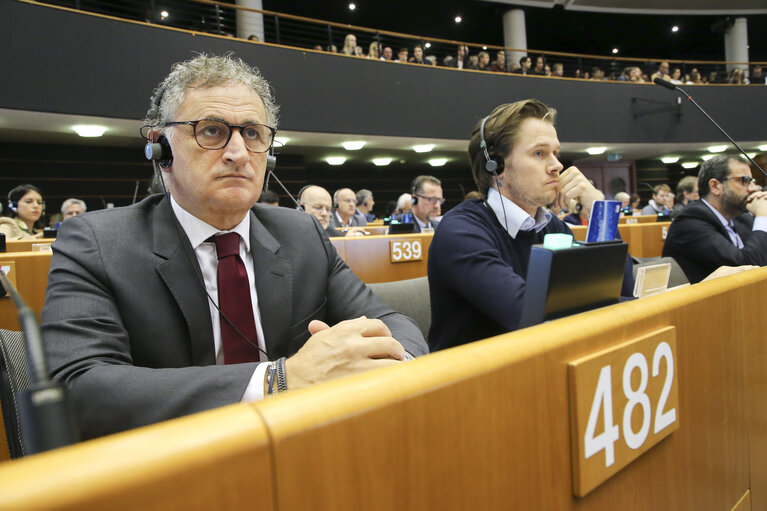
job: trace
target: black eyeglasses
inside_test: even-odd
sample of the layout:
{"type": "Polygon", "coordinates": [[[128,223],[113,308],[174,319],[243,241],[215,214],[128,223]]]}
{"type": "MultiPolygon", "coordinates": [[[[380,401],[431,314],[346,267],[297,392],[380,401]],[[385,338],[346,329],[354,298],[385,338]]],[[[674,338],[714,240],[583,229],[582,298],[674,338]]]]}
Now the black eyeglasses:
{"type": "Polygon", "coordinates": [[[746,176],[730,176],[723,179],[726,180],[740,180],[743,186],[748,187],[750,184],[755,183],[756,180],[754,178],[746,176]]]}
{"type": "Polygon", "coordinates": [[[420,198],[429,201],[430,205],[435,205],[438,201],[441,206],[445,203],[445,198],[429,197],[418,194],[415,195],[420,198]]]}
{"type": "Polygon", "coordinates": [[[179,121],[167,122],[163,126],[182,125],[189,125],[193,127],[195,140],[200,147],[210,150],[215,150],[223,148],[229,143],[234,129],[239,129],[247,150],[254,153],[264,153],[271,147],[277,130],[272,127],[262,124],[231,125],[223,121],[207,119],[192,121],[179,121]]]}

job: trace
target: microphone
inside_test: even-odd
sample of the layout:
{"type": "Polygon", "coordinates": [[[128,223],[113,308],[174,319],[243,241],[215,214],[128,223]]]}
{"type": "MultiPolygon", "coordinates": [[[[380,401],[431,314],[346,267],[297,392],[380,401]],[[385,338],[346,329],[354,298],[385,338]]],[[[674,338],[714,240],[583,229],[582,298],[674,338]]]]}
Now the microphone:
{"type": "Polygon", "coordinates": [[[655,77],[653,81],[655,84],[673,91],[679,91],[719,130],[748,160],[751,164],[761,171],[764,176],[767,177],[767,172],[758,165],[718,124],[688,93],[672,83],[659,77],[655,77]]]}
{"type": "Polygon", "coordinates": [[[77,427],[63,386],[58,382],[52,381],[49,376],[43,350],[40,332],[35,313],[26,305],[17,291],[9,281],[4,271],[0,270],[0,281],[7,292],[12,298],[18,311],[18,319],[26,340],[27,368],[29,379],[29,387],[25,390],[18,392],[18,404],[25,454],[33,454],[76,443],[78,439],[77,427]]]}
{"type": "Polygon", "coordinates": [[[269,169],[267,175],[266,185],[266,189],[268,189],[268,185],[269,177],[274,177],[275,180],[282,189],[294,203],[298,209],[303,210],[298,202],[287,189],[282,183],[277,176],[273,171],[274,170],[269,169]]]}

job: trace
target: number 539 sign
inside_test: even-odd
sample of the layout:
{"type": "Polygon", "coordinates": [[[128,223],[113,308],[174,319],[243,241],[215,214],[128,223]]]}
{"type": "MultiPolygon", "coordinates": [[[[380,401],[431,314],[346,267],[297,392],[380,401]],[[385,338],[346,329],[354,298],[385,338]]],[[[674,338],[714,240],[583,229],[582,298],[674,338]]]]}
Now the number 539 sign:
{"type": "Polygon", "coordinates": [[[570,406],[573,483],[575,495],[583,496],[634,460],[678,428],[678,404],[675,327],[667,327],[642,337],[569,363],[570,406]]]}

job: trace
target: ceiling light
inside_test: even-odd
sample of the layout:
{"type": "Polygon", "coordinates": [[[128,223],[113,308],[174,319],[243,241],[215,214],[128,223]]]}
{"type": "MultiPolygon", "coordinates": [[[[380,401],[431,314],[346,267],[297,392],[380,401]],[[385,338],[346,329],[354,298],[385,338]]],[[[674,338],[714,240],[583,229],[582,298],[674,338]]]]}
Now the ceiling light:
{"type": "Polygon", "coordinates": [[[679,27],[675,25],[675,26],[672,27],[671,31],[674,32],[674,33],[679,31],[679,27]]]}
{"type": "Polygon", "coordinates": [[[747,156],[752,159],[756,157],[757,155],[757,153],[753,152],[749,153],[746,153],[747,156]]]}
{"type": "Polygon", "coordinates": [[[356,8],[356,4],[352,3],[351,2],[348,6],[349,10],[354,11],[356,8]]]}
{"type": "Polygon", "coordinates": [[[714,145],[716,146],[711,146],[707,148],[708,151],[712,153],[719,153],[724,151],[727,149],[727,145],[714,145]]]}
{"type": "Polygon", "coordinates": [[[422,145],[416,145],[412,147],[413,150],[418,153],[422,153],[429,152],[433,150],[435,146],[434,144],[426,144],[422,145]]]}
{"type": "Polygon", "coordinates": [[[383,158],[376,158],[371,161],[377,166],[386,166],[390,164],[392,160],[392,158],[385,157],[383,158]]]}
{"type": "Polygon", "coordinates": [[[484,50],[487,50],[487,46],[482,46],[483,51],[484,50]]]}
{"type": "Polygon", "coordinates": [[[163,10],[160,14],[161,14],[162,19],[164,19],[168,18],[169,14],[167,10],[163,10]]]}
{"type": "Polygon", "coordinates": [[[613,48],[612,51],[613,54],[618,54],[619,52],[618,48],[613,48]]]}
{"type": "Polygon", "coordinates": [[[431,47],[431,43],[427,42],[426,42],[424,46],[424,47],[428,49],[429,48],[431,47]]]}
{"type": "Polygon", "coordinates": [[[338,157],[329,157],[325,158],[325,161],[330,165],[336,166],[344,164],[346,160],[346,157],[340,156],[336,156],[338,157]]]}
{"type": "Polygon", "coordinates": [[[586,152],[590,155],[598,155],[603,154],[606,150],[607,149],[604,145],[599,147],[592,147],[586,148],[586,152]]]}
{"type": "Polygon", "coordinates": [[[278,145],[280,147],[286,146],[290,138],[286,137],[275,137],[274,140],[278,145]]]}
{"type": "Polygon", "coordinates": [[[447,160],[446,158],[434,158],[436,159],[432,159],[428,160],[428,162],[431,166],[436,167],[443,166],[446,164],[447,160]]]}
{"type": "Polygon", "coordinates": [[[679,159],[679,157],[673,156],[669,156],[661,158],[661,161],[665,164],[670,164],[677,163],[679,159]]]}
{"type": "Polygon", "coordinates": [[[767,144],[763,145],[758,146],[759,151],[767,152],[767,144]]]}
{"type": "Polygon", "coordinates": [[[701,158],[704,161],[706,161],[714,157],[714,155],[712,154],[708,154],[701,156],[701,158]]]}
{"type": "Polygon", "coordinates": [[[362,149],[365,146],[366,142],[364,141],[350,141],[342,143],[342,145],[346,150],[353,151],[362,149]]]}
{"type": "Polygon", "coordinates": [[[683,168],[688,169],[696,168],[699,164],[699,162],[691,161],[689,162],[683,162],[681,165],[683,168]]]}
{"type": "Polygon", "coordinates": [[[454,20],[456,24],[457,23],[461,23],[462,21],[462,17],[460,16],[456,16],[454,20]]]}
{"type": "Polygon", "coordinates": [[[97,125],[76,125],[71,127],[79,136],[84,137],[99,137],[103,135],[107,128],[103,126],[97,125]]]}

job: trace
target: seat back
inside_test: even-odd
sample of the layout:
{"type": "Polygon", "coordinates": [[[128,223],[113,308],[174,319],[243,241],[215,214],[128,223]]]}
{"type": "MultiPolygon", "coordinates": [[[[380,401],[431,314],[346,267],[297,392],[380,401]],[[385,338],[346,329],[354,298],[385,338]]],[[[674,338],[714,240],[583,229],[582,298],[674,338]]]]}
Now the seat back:
{"type": "Polygon", "coordinates": [[[374,293],[393,309],[409,317],[415,321],[426,340],[431,322],[431,313],[429,289],[427,276],[418,278],[389,282],[368,284],[374,293]]]}
{"type": "Polygon", "coordinates": [[[0,329],[0,402],[9,454],[12,459],[21,457],[25,455],[25,447],[22,439],[20,417],[17,398],[18,393],[29,388],[29,378],[27,370],[27,360],[24,336],[22,332],[0,329]]]}
{"type": "Polygon", "coordinates": [[[684,284],[689,284],[689,281],[681,267],[673,257],[653,257],[649,258],[634,258],[635,261],[639,261],[639,263],[633,265],[633,273],[636,278],[637,271],[640,267],[658,264],[669,263],[671,264],[671,270],[668,284],[668,288],[672,288],[684,284]]]}

